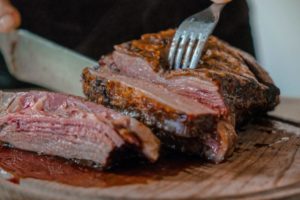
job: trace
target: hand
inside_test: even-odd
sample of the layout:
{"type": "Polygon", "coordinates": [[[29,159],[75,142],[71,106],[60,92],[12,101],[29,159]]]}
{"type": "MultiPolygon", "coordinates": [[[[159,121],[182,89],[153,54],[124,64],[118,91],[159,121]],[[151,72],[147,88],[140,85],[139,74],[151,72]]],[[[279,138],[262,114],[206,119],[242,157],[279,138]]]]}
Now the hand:
{"type": "Polygon", "coordinates": [[[231,2],[231,0],[210,0],[213,2],[217,4],[223,4],[231,2]]]}
{"type": "Polygon", "coordinates": [[[0,32],[8,32],[13,30],[19,26],[21,22],[21,18],[19,13],[17,9],[11,5],[10,1],[8,0],[0,0],[0,32]]]}

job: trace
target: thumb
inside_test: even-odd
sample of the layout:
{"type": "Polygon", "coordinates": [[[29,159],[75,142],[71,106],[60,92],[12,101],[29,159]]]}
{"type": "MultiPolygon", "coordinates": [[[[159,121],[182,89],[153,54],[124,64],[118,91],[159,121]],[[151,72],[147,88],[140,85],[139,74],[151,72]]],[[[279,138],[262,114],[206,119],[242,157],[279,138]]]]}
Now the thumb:
{"type": "Polygon", "coordinates": [[[9,1],[4,0],[0,0],[0,32],[7,32],[11,31],[19,26],[21,22],[21,18],[19,13],[16,8],[11,5],[9,1]]]}
{"type": "Polygon", "coordinates": [[[210,0],[213,2],[217,4],[222,4],[231,2],[231,0],[210,0]]]}

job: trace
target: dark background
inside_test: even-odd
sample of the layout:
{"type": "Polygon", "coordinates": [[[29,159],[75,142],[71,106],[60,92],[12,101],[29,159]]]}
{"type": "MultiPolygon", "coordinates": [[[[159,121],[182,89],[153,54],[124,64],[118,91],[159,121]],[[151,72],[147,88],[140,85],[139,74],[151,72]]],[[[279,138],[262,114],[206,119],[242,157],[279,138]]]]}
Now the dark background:
{"type": "MultiPolygon", "coordinates": [[[[102,55],[111,51],[114,45],[126,41],[137,38],[144,33],[157,32],[165,29],[177,27],[185,18],[207,7],[212,3],[208,0],[62,0],[32,0],[28,1],[20,0],[13,0],[12,3],[17,7],[21,14],[22,18],[22,23],[21,27],[70,48],[75,50],[92,58],[97,59],[102,55]]],[[[254,55],[254,50],[249,21],[249,12],[247,4],[245,0],[236,0],[227,5],[222,13],[220,21],[216,28],[214,34],[225,41],[254,55]]],[[[3,64],[3,60],[0,59],[0,87],[3,88],[28,87],[29,86],[18,82],[9,75],[3,64]]]]}

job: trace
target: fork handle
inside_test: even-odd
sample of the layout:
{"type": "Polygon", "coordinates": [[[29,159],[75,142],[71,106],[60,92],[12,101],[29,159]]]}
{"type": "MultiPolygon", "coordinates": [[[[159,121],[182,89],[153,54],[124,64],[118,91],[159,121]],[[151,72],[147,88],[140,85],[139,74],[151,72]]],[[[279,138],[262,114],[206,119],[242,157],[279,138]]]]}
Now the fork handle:
{"type": "Polygon", "coordinates": [[[233,0],[210,0],[213,2],[217,4],[225,4],[230,2],[233,0]]]}

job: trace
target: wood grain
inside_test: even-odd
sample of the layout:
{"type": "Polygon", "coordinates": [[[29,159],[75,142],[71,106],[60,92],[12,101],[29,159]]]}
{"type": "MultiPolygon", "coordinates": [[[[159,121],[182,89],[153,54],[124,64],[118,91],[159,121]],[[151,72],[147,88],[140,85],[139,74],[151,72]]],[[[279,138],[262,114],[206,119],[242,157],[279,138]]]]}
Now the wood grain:
{"type": "Polygon", "coordinates": [[[0,200],[9,199],[23,200],[32,199],[30,200],[38,199],[55,200],[70,199],[74,200],[81,199],[194,199],[291,199],[300,199],[300,149],[300,125],[287,122],[294,120],[300,122],[300,100],[283,99],[281,106],[270,115],[278,117],[283,116],[287,121],[282,120],[275,118],[271,119],[263,118],[258,119],[251,124],[239,131],[239,141],[233,156],[226,162],[216,165],[201,162],[194,159],[187,161],[178,158],[178,160],[172,160],[172,173],[168,173],[168,168],[164,166],[164,159],[154,166],[149,166],[145,167],[145,173],[135,175],[147,180],[145,182],[135,183],[129,183],[108,187],[82,188],[53,182],[31,179],[22,179],[19,185],[0,179],[0,200]],[[146,174],[154,171],[157,176],[153,179],[146,174]]]}

